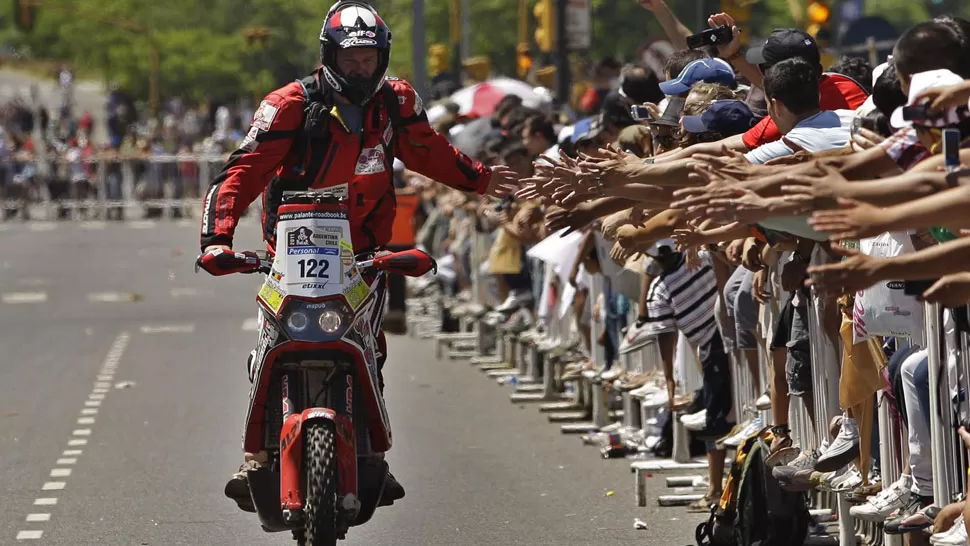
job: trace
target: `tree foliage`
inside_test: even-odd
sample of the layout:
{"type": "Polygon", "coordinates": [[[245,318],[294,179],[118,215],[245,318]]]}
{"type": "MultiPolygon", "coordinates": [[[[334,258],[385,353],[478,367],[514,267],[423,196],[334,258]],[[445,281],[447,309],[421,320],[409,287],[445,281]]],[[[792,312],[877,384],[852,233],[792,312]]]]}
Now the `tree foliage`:
{"type": "MultiPolygon", "coordinates": [[[[35,31],[27,35],[10,28],[0,30],[0,40],[19,48],[28,47],[35,57],[68,61],[86,72],[96,72],[140,97],[147,97],[153,43],[157,43],[161,59],[161,97],[177,97],[226,99],[262,93],[311,71],[319,55],[318,32],[329,3],[316,0],[137,0],[44,0],[35,31]],[[264,47],[247,47],[242,29],[264,25],[273,32],[264,47]],[[125,19],[151,31],[133,32],[97,19],[125,19]]],[[[663,33],[652,15],[633,0],[593,0],[593,45],[587,56],[594,59],[608,54],[629,62],[641,44],[663,33]]],[[[471,54],[488,56],[496,73],[514,74],[519,15],[518,0],[472,0],[471,5],[471,54]]],[[[413,50],[412,0],[373,0],[394,33],[391,71],[399,76],[410,76],[413,50]]],[[[753,36],[765,36],[772,28],[793,25],[788,0],[757,0],[748,32],[753,36]]],[[[929,16],[922,0],[866,0],[867,12],[884,14],[901,29],[929,16]]],[[[449,0],[425,0],[426,44],[450,42],[449,0]]],[[[667,0],[684,24],[696,31],[709,13],[719,10],[720,0],[704,0],[698,13],[698,0],[667,0]]],[[[532,43],[535,26],[531,10],[536,0],[529,0],[528,42],[532,43]]],[[[12,18],[12,2],[0,3],[0,16],[9,22],[12,18]]]]}

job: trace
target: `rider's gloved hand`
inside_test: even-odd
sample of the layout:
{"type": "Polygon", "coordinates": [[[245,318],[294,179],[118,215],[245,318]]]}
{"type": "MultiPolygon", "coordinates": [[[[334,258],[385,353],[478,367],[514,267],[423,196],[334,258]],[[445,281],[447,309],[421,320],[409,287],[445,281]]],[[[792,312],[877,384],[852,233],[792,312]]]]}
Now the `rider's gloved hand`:
{"type": "Polygon", "coordinates": [[[219,276],[234,273],[251,273],[257,271],[260,263],[259,255],[251,251],[237,252],[228,247],[220,246],[207,247],[206,251],[196,260],[196,271],[200,268],[215,276],[219,276]]]}

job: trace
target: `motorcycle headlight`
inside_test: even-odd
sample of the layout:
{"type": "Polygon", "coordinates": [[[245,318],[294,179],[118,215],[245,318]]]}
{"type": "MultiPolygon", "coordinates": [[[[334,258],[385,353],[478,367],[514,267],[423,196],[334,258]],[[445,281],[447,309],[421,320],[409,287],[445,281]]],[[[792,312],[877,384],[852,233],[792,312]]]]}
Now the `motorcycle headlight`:
{"type": "Polygon", "coordinates": [[[287,323],[288,327],[293,330],[299,332],[305,331],[309,324],[309,320],[306,314],[300,311],[295,311],[288,316],[287,323]]]}
{"type": "Polygon", "coordinates": [[[337,311],[331,310],[326,310],[321,313],[318,319],[319,328],[330,335],[340,330],[343,321],[341,316],[337,311]]]}

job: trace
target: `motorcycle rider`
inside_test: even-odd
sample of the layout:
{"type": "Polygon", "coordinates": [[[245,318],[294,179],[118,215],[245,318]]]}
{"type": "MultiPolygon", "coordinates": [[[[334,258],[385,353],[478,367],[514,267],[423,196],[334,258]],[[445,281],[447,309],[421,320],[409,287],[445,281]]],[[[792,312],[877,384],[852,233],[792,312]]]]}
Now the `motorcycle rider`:
{"type": "MultiPolygon", "coordinates": [[[[395,155],[409,168],[458,190],[501,197],[515,190],[516,174],[505,166],[486,167],[451,146],[445,138],[430,127],[421,99],[407,81],[387,76],[392,33],[373,7],[360,0],[340,0],[330,8],[321,31],[321,64],[309,78],[289,83],[266,96],[256,112],[248,134],[212,183],[205,196],[201,232],[202,253],[230,249],[238,220],[251,203],[263,192],[263,235],[271,252],[275,246],[277,210],[284,191],[326,189],[346,198],[355,252],[377,251],[390,240],[396,205],[392,166],[395,155]]],[[[246,461],[227,484],[224,492],[245,510],[255,511],[248,490],[247,471],[266,461],[264,454],[246,454],[246,461]]],[[[390,474],[382,505],[404,497],[404,489],[390,474]]],[[[386,359],[386,342],[382,331],[378,335],[379,365],[386,359]]]]}

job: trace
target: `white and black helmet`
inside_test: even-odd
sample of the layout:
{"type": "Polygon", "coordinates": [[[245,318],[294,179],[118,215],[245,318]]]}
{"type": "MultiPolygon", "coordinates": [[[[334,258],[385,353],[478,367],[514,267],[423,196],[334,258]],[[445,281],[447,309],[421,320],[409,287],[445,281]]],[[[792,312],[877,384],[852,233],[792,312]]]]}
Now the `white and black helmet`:
{"type": "Polygon", "coordinates": [[[382,87],[386,81],[390,57],[391,31],[374,8],[365,2],[357,0],[340,0],[330,8],[320,33],[322,68],[324,78],[327,84],[352,103],[361,106],[367,104],[382,87]],[[371,77],[349,77],[341,72],[336,60],[338,50],[353,48],[377,48],[379,58],[377,70],[371,77]]]}

